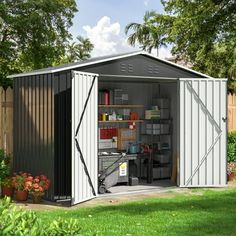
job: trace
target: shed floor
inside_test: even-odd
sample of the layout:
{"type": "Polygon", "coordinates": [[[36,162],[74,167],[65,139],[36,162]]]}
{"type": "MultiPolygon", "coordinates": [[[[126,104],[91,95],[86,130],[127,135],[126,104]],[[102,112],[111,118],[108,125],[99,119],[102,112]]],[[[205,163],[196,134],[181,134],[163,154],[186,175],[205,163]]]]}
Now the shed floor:
{"type": "Polygon", "coordinates": [[[112,194],[116,194],[118,193],[120,194],[132,192],[150,190],[161,190],[167,187],[171,187],[176,185],[168,179],[166,180],[157,180],[152,182],[154,183],[149,184],[144,180],[142,180],[140,184],[135,186],[119,185],[111,187],[109,190],[112,194]]]}

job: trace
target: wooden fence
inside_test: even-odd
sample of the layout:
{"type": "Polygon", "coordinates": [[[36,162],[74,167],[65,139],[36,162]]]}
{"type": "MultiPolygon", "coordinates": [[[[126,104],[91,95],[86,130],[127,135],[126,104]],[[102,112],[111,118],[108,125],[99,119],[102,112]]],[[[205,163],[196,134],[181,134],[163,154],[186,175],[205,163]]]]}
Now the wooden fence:
{"type": "Polygon", "coordinates": [[[7,153],[12,153],[13,151],[13,91],[10,87],[6,90],[4,90],[1,86],[0,89],[0,148],[5,149],[7,153]]]}
{"type": "Polygon", "coordinates": [[[228,95],[228,130],[231,131],[236,131],[236,96],[235,94],[233,95],[228,95]]]}
{"type": "MultiPolygon", "coordinates": [[[[12,153],[13,151],[13,91],[10,87],[6,90],[0,87],[0,148],[5,149],[7,153],[12,153]]],[[[228,130],[231,131],[236,131],[236,95],[228,95],[228,130]]]]}

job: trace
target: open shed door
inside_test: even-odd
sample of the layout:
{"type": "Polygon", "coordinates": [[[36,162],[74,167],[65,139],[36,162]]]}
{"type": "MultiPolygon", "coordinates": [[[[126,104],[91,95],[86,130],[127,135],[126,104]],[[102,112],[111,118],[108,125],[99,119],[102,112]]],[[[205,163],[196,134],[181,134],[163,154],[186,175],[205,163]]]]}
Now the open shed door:
{"type": "Polygon", "coordinates": [[[84,72],[73,71],[72,74],[72,202],[71,200],[72,205],[88,200],[95,197],[97,193],[97,183],[98,179],[97,174],[97,150],[98,108],[98,103],[97,99],[98,93],[97,91],[98,75],[84,72]]]}
{"type": "Polygon", "coordinates": [[[226,183],[226,124],[227,84],[227,79],[179,79],[179,145],[179,187],[195,187],[224,186],[226,183]]]}

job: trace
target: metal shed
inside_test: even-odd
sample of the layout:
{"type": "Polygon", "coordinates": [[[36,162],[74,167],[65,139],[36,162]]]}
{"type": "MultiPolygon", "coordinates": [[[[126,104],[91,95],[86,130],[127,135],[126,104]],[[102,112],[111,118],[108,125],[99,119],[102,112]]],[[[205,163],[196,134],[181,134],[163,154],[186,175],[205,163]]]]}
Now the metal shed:
{"type": "Polygon", "coordinates": [[[85,61],[8,76],[14,79],[14,144],[13,163],[15,172],[22,170],[37,174],[47,174],[52,182],[47,198],[54,201],[68,199],[74,204],[93,198],[97,195],[98,181],[98,89],[100,83],[117,83],[126,87],[130,87],[137,100],[145,99],[151,89],[153,93],[158,90],[160,94],[168,93],[171,99],[173,122],[173,139],[174,155],[177,160],[177,185],[181,187],[217,187],[226,185],[226,109],[227,79],[216,79],[156,57],[145,52],[133,52],[129,53],[96,58],[85,61]]]}

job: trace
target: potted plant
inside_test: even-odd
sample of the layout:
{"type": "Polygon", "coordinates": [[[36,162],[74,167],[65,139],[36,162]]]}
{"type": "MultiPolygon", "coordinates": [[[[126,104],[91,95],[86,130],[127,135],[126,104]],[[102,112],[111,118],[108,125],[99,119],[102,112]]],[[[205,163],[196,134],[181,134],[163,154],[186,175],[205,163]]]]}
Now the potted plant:
{"type": "Polygon", "coordinates": [[[12,197],[13,191],[12,181],[10,175],[11,170],[10,169],[10,162],[11,158],[9,154],[8,156],[3,149],[0,149],[0,183],[2,192],[1,193],[2,196],[7,196],[12,197]]]}
{"type": "Polygon", "coordinates": [[[28,190],[32,197],[33,202],[35,203],[39,203],[42,201],[42,197],[45,193],[46,190],[48,190],[50,184],[50,180],[44,175],[39,175],[41,176],[36,176],[33,178],[28,178],[25,185],[26,185],[26,189],[28,190]]]}
{"type": "Polygon", "coordinates": [[[16,191],[16,200],[21,201],[26,201],[28,197],[28,190],[26,186],[26,182],[30,179],[33,178],[29,173],[23,172],[19,172],[19,173],[14,175],[13,180],[13,185],[16,191]]]}
{"type": "Polygon", "coordinates": [[[230,163],[227,163],[227,177],[228,181],[233,181],[235,177],[236,168],[236,164],[232,162],[228,162],[230,163]]]}

